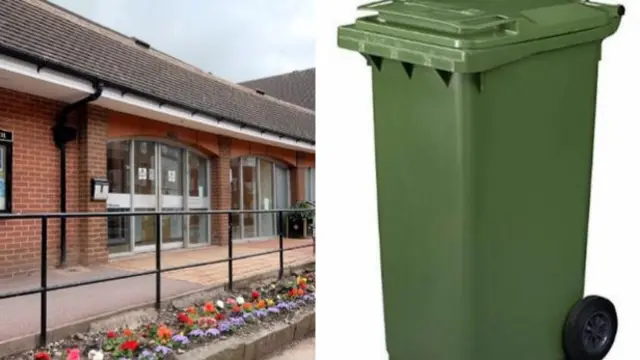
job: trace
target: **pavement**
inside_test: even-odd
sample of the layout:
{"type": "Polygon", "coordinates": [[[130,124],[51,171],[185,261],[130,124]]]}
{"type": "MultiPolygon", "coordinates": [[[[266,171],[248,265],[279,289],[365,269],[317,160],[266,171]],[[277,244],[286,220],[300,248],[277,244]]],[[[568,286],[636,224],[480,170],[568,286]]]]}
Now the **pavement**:
{"type": "Polygon", "coordinates": [[[315,360],[315,338],[309,338],[298,343],[280,353],[273,356],[267,360],[315,360]]]}
{"type": "MultiPolygon", "coordinates": [[[[155,301],[155,274],[145,276],[90,285],[55,291],[48,294],[47,318],[48,330],[155,301]]],[[[0,300],[0,342],[39,333],[40,327],[40,294],[0,300]]],[[[104,266],[88,268],[53,269],[48,271],[48,284],[52,285],[69,283],[133,273],[155,269],[155,262],[153,254],[145,254],[132,257],[115,260],[104,266]]],[[[162,298],[165,299],[223,284],[227,282],[227,265],[225,263],[165,273],[162,278],[162,298]]],[[[163,252],[162,264],[163,268],[191,263],[227,258],[226,247],[211,246],[204,248],[163,252]]],[[[257,257],[234,261],[234,279],[270,272],[278,269],[278,254],[257,257]]],[[[0,279],[0,293],[11,292],[39,287],[40,276],[38,272],[32,276],[24,276],[8,279],[0,279]]],[[[234,245],[234,256],[267,251],[278,247],[275,241],[266,241],[234,245]]],[[[310,247],[285,252],[285,267],[304,264],[316,259],[310,247]]],[[[287,240],[284,248],[311,243],[305,240],[287,240]]]]}
{"type": "MultiPolygon", "coordinates": [[[[48,328],[57,327],[133,306],[155,301],[155,275],[140,277],[91,285],[52,292],[48,294],[48,328]]],[[[0,300],[0,342],[11,339],[39,332],[40,322],[40,294],[35,294],[21,297],[0,300]]],[[[83,270],[75,273],[58,270],[49,272],[48,281],[51,285],[82,281],[99,278],[126,274],[131,272],[117,269],[105,268],[96,268],[89,270],[83,270]]],[[[205,287],[196,283],[163,278],[162,283],[162,294],[163,298],[182,294],[205,287]]],[[[0,292],[10,292],[33,288],[37,288],[39,284],[39,275],[23,277],[0,281],[0,292]]]]}

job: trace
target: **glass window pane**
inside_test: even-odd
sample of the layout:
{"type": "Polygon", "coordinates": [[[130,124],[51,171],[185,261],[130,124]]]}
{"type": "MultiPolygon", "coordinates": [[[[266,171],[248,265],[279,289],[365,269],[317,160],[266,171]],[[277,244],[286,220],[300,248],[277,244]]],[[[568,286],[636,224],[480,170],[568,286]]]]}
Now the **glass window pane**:
{"type": "Polygon", "coordinates": [[[207,219],[208,215],[205,214],[201,215],[189,215],[189,235],[190,239],[189,240],[191,244],[200,244],[207,243],[208,225],[207,219]]]}
{"type": "Polygon", "coordinates": [[[207,159],[200,156],[191,152],[189,154],[189,196],[194,197],[208,197],[207,174],[207,159]]]}
{"type": "MultiPolygon", "coordinates": [[[[256,173],[257,163],[256,158],[250,157],[243,159],[242,164],[243,197],[242,202],[243,206],[243,210],[255,210],[257,207],[257,188],[256,173]]],[[[247,238],[257,237],[257,223],[255,213],[250,213],[248,214],[244,214],[244,220],[243,227],[244,233],[242,237],[247,238]]]]}
{"type": "MultiPolygon", "coordinates": [[[[273,187],[274,183],[273,179],[274,175],[273,170],[273,163],[263,159],[259,159],[260,197],[259,206],[261,210],[269,210],[273,209],[274,205],[273,187]]],[[[275,235],[275,218],[273,213],[262,213],[260,216],[260,237],[275,235]]]]}
{"type": "MultiPolygon", "coordinates": [[[[239,210],[241,208],[240,175],[240,159],[236,158],[231,161],[231,185],[230,183],[231,191],[231,209],[235,210],[239,210]]],[[[237,214],[232,214],[232,235],[233,239],[237,239],[241,236],[240,225],[240,216],[237,214]]]]}
{"type": "Polygon", "coordinates": [[[162,144],[160,145],[161,153],[162,183],[161,190],[161,194],[166,195],[183,196],[183,191],[182,180],[183,176],[182,159],[182,150],[162,144]]]}
{"type": "Polygon", "coordinates": [[[109,189],[111,193],[118,193],[122,194],[126,193],[130,193],[130,141],[117,141],[107,143],[107,175],[110,187],[109,189]]]}
{"type": "Polygon", "coordinates": [[[155,188],[155,181],[156,177],[155,168],[155,143],[148,141],[135,141],[134,160],[135,194],[141,194],[152,195],[156,193],[155,188]]]}

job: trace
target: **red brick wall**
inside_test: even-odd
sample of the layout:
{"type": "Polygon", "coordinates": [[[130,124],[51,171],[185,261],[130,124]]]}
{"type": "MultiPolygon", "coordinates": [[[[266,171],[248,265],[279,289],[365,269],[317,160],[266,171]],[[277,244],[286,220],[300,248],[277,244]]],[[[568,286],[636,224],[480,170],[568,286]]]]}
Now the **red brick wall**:
{"type": "MultiPolygon", "coordinates": [[[[77,178],[79,183],[77,187],[78,191],[79,208],[80,212],[106,212],[106,202],[96,201],[91,201],[91,178],[107,178],[107,147],[108,113],[105,109],[90,105],[85,110],[79,125],[78,154],[79,164],[77,178]]],[[[108,256],[107,243],[107,219],[102,217],[84,219],[80,220],[79,262],[83,265],[90,265],[107,261],[108,256]]]]}
{"type": "MultiPolygon", "coordinates": [[[[61,155],[53,142],[51,131],[55,117],[64,104],[31,95],[0,88],[0,129],[13,132],[12,213],[60,212],[59,168],[61,155]]],[[[106,176],[106,150],[107,116],[106,110],[91,106],[87,109],[81,109],[69,117],[69,124],[78,127],[79,139],[66,145],[67,212],[105,211],[105,202],[90,202],[90,178],[106,176]]],[[[40,267],[41,220],[0,220],[0,278],[39,271],[40,267]]],[[[106,219],[67,219],[67,265],[88,264],[107,260],[106,240],[106,219]]],[[[48,248],[47,257],[49,266],[58,266],[60,258],[60,219],[50,219],[48,223],[47,244],[48,248]]]]}
{"type": "MultiPolygon", "coordinates": [[[[212,209],[219,210],[227,210],[231,208],[230,168],[231,164],[231,139],[223,136],[218,136],[219,152],[219,156],[214,156],[211,160],[212,167],[212,172],[211,176],[212,182],[211,186],[212,190],[212,209]]],[[[211,223],[212,225],[212,244],[222,245],[228,243],[228,215],[213,215],[211,223]]]]}
{"type": "MultiPolygon", "coordinates": [[[[59,103],[41,98],[0,88],[0,129],[13,132],[14,139],[13,150],[13,165],[12,192],[13,212],[54,212],[59,210],[59,154],[52,140],[51,129],[54,123],[54,116],[61,106],[59,103]]],[[[0,220],[0,278],[39,269],[40,259],[40,239],[41,229],[39,220],[0,220]]],[[[48,228],[48,257],[53,266],[58,259],[59,247],[59,221],[50,221],[48,228]]]]}

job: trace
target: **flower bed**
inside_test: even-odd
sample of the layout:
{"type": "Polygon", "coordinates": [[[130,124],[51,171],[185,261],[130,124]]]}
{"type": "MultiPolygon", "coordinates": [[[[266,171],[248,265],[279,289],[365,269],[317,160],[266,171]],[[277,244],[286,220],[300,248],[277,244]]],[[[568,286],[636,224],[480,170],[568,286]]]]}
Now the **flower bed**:
{"type": "Polygon", "coordinates": [[[90,334],[78,334],[71,338],[52,344],[36,352],[8,358],[13,359],[57,360],[61,359],[74,360],[84,359],[97,360],[113,359],[144,360],[172,359],[175,355],[214,341],[250,333],[266,323],[278,322],[291,316],[301,309],[312,307],[315,302],[315,272],[305,272],[276,282],[272,282],[245,292],[226,294],[223,298],[193,305],[184,309],[170,308],[160,314],[156,322],[146,324],[135,329],[125,328],[90,334]]]}

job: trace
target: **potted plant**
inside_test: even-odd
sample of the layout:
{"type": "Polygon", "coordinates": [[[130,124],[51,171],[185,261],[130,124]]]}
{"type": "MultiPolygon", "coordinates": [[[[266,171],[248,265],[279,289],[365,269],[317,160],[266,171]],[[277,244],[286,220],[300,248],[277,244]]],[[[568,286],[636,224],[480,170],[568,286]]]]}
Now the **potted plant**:
{"type": "Polygon", "coordinates": [[[305,228],[312,224],[314,216],[314,211],[310,211],[306,209],[314,209],[314,206],[310,203],[306,201],[300,201],[292,206],[292,209],[299,209],[302,211],[293,211],[288,214],[288,233],[290,238],[303,238],[305,235],[305,228]]]}

